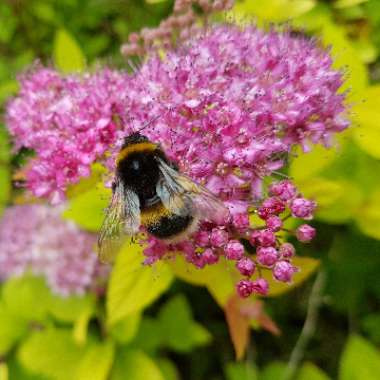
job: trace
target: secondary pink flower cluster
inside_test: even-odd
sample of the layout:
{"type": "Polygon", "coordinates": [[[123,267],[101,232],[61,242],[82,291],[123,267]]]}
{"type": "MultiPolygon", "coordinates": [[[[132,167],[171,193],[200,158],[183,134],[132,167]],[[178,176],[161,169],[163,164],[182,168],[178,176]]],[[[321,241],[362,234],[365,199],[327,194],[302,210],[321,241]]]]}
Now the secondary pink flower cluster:
{"type": "Polygon", "coordinates": [[[4,280],[10,277],[19,276],[28,271],[45,277],[49,286],[54,292],[63,296],[74,294],[82,294],[89,290],[95,290],[103,285],[108,273],[108,268],[98,263],[94,248],[97,236],[80,230],[72,223],[61,219],[59,210],[46,206],[36,204],[15,206],[6,209],[0,221],[0,280],[4,280]]]}
{"type": "MultiPolygon", "coordinates": [[[[292,183],[287,180],[273,183],[269,188],[269,195],[256,211],[262,222],[260,227],[250,225],[247,214],[239,214],[228,223],[219,226],[209,223],[202,223],[200,230],[186,241],[177,244],[167,245],[153,238],[148,238],[149,246],[144,252],[147,257],[146,263],[150,264],[157,260],[165,257],[168,251],[176,252],[180,251],[184,252],[186,260],[199,268],[217,263],[221,256],[236,263],[236,268],[244,278],[237,283],[238,294],[243,297],[247,297],[253,293],[264,295],[268,293],[269,287],[268,282],[261,276],[264,270],[271,270],[275,279],[282,282],[291,282],[293,274],[299,270],[291,264],[292,258],[295,254],[295,249],[292,244],[284,241],[284,232],[290,232],[283,228],[283,222],[291,215],[296,218],[311,220],[316,206],[315,202],[303,198],[292,183]],[[249,249],[244,248],[249,244],[249,249]]],[[[311,241],[316,233],[315,229],[307,224],[302,224],[295,231],[291,231],[300,242],[306,243],[311,241]]]]}
{"type": "Polygon", "coordinates": [[[194,11],[194,5],[202,10],[202,21],[206,24],[212,14],[224,11],[231,9],[234,4],[234,0],[175,0],[173,6],[173,12],[167,18],[162,20],[157,28],[144,28],[138,33],[134,32],[129,35],[128,43],[122,45],[121,52],[124,56],[143,55],[154,50],[172,48],[176,45],[189,38],[198,27],[197,22],[197,15],[194,11]]]}
{"type": "Polygon", "coordinates": [[[104,69],[92,74],[65,76],[61,75],[53,69],[38,67],[21,77],[21,89],[18,97],[10,103],[7,114],[8,128],[13,135],[16,148],[25,147],[33,149],[37,154],[27,174],[28,186],[37,197],[50,197],[54,204],[65,199],[65,190],[68,184],[78,182],[80,178],[90,175],[90,165],[105,153],[116,138],[116,126],[112,119],[113,115],[119,115],[125,121],[128,105],[127,91],[129,79],[125,73],[104,69]]]}
{"type": "MultiPolygon", "coordinates": [[[[168,249],[181,249],[189,261],[200,267],[217,262],[220,254],[238,262],[238,271],[249,278],[258,264],[272,268],[274,277],[287,282],[295,270],[289,262],[291,247],[280,245],[276,233],[282,229],[282,217],[288,212],[294,217],[310,220],[315,204],[300,196],[289,181],[273,185],[268,199],[264,200],[263,179],[284,166],[284,158],[296,144],[307,150],[315,143],[330,144],[331,136],[349,126],[345,117],[344,94],[336,93],[342,83],[342,73],[333,69],[331,56],[313,41],[274,31],[265,32],[253,27],[240,28],[225,24],[199,33],[174,51],[168,51],[164,58],[151,56],[133,76],[105,69],[92,74],[63,77],[48,68],[33,72],[21,82],[21,94],[8,106],[8,126],[17,143],[34,149],[37,153],[28,176],[28,186],[35,194],[61,199],[67,185],[88,174],[91,163],[101,161],[113,172],[115,157],[125,136],[150,122],[143,132],[151,141],[159,142],[170,158],[176,161],[182,171],[211,190],[230,209],[231,219],[222,225],[203,223],[193,238],[170,248],[153,238],[145,252],[148,264],[164,256],[168,249]],[[249,214],[255,210],[268,228],[253,230],[249,223],[249,214]],[[241,238],[247,239],[256,250],[256,262],[245,256],[241,238]]],[[[237,288],[242,296],[253,292],[266,293],[265,281],[260,277],[255,283],[246,278],[237,288]]],[[[314,234],[312,227],[303,224],[295,233],[299,241],[309,241],[314,234]]]]}

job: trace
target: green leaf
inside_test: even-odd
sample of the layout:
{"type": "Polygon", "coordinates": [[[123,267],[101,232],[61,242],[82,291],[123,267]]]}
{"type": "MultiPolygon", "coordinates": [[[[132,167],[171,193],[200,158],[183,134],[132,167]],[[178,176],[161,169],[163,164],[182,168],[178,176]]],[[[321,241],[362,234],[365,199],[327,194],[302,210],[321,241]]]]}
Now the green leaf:
{"type": "Polygon", "coordinates": [[[178,295],[167,302],[161,309],[159,315],[159,319],[165,340],[169,347],[175,350],[185,352],[190,351],[192,346],[191,337],[191,324],[192,320],[190,307],[186,299],[183,295],[178,295]]]}
{"type": "Polygon", "coordinates": [[[380,290],[380,283],[378,273],[378,269],[380,265],[380,241],[367,238],[363,235],[348,230],[343,232],[336,231],[334,235],[334,241],[328,254],[329,260],[325,263],[328,264],[327,289],[328,294],[331,299],[333,307],[341,312],[346,313],[366,308],[366,296],[370,288],[377,285],[380,290]],[[355,286],[347,286],[347,284],[355,284],[355,286]]]}
{"type": "Polygon", "coordinates": [[[78,315],[74,325],[73,332],[73,338],[75,342],[78,346],[83,346],[87,342],[88,326],[91,318],[92,312],[91,310],[84,310],[78,315]]]}
{"type": "Polygon", "coordinates": [[[18,82],[14,80],[9,80],[2,83],[0,83],[0,103],[4,102],[9,97],[17,93],[17,92],[19,88],[18,82]]]}
{"type": "Polygon", "coordinates": [[[49,304],[49,313],[55,318],[60,321],[65,322],[75,322],[79,315],[83,315],[85,313],[93,314],[95,312],[96,300],[95,296],[91,294],[87,294],[82,296],[73,295],[68,297],[63,297],[57,296],[51,297],[51,300],[49,304]]]}
{"type": "Polygon", "coordinates": [[[332,163],[339,156],[337,150],[339,149],[329,149],[324,147],[320,145],[315,145],[310,152],[303,153],[300,148],[296,151],[296,158],[292,159],[290,166],[289,174],[297,183],[305,180],[310,178],[314,178],[316,174],[318,174],[332,163]]]}
{"type": "Polygon", "coordinates": [[[321,177],[314,177],[297,183],[299,190],[308,198],[315,200],[317,204],[316,219],[331,223],[343,223],[353,218],[356,212],[361,205],[363,197],[361,192],[356,183],[343,180],[332,180],[321,177]]]}
{"type": "Polygon", "coordinates": [[[376,46],[370,40],[362,39],[364,38],[353,41],[352,44],[353,46],[358,53],[362,62],[366,64],[370,64],[377,60],[376,59],[378,55],[378,50],[376,46]]]}
{"type": "Polygon", "coordinates": [[[380,138],[380,127],[378,121],[380,118],[380,110],[378,105],[378,101],[380,94],[380,85],[376,85],[367,88],[363,94],[363,99],[355,106],[354,121],[358,124],[353,131],[353,135],[357,144],[368,154],[378,159],[380,158],[380,146],[378,142],[380,138]]]}
{"type": "Polygon", "coordinates": [[[75,380],[79,379],[75,375],[79,364],[84,354],[84,349],[76,346],[72,338],[72,332],[68,329],[63,329],[49,328],[42,331],[34,331],[22,344],[18,352],[18,358],[23,366],[32,372],[44,375],[53,380],[75,380]]]}
{"type": "Polygon", "coordinates": [[[376,344],[380,344],[380,313],[373,313],[364,317],[362,321],[362,325],[363,331],[365,331],[370,337],[372,341],[376,342],[376,344]]]}
{"type": "Polygon", "coordinates": [[[362,207],[356,218],[356,222],[361,231],[365,234],[371,237],[376,239],[380,239],[380,188],[375,191],[372,194],[362,207]]]}
{"type": "MultiPolygon", "coordinates": [[[[362,194],[356,183],[352,182],[344,181],[336,181],[340,185],[342,191],[339,196],[334,203],[327,207],[321,207],[317,209],[317,213],[316,215],[318,220],[322,220],[331,224],[338,223],[343,223],[348,221],[354,217],[361,206],[363,199],[362,194]]],[[[318,203],[318,197],[317,200],[318,203]]]]}
{"type": "Polygon", "coordinates": [[[191,284],[199,286],[206,286],[209,291],[218,304],[222,307],[224,306],[229,298],[235,291],[234,284],[234,280],[232,276],[231,264],[222,258],[217,265],[208,266],[200,270],[189,265],[184,259],[182,255],[177,255],[175,259],[169,264],[177,277],[191,284]]]}
{"type": "Polygon", "coordinates": [[[229,380],[257,380],[258,378],[257,370],[247,361],[246,363],[238,363],[234,362],[232,363],[228,363],[225,368],[226,379],[229,380]]]}
{"type": "Polygon", "coordinates": [[[128,379],[132,380],[165,380],[161,372],[154,362],[147,355],[140,351],[136,350],[129,350],[121,353],[117,358],[111,375],[110,380],[124,380],[128,379]]]}
{"type": "MultiPolygon", "coordinates": [[[[1,124],[0,127],[0,213],[6,205],[9,200],[11,193],[11,174],[9,166],[10,156],[11,158],[10,150],[8,134],[5,129],[1,124]]],[[[1,86],[0,88],[0,99],[1,97],[1,86]]]]}
{"type": "Polygon", "coordinates": [[[298,374],[297,379],[298,380],[329,380],[330,378],[320,369],[312,363],[305,363],[301,368],[298,374]]]}
{"type": "Polygon", "coordinates": [[[9,168],[6,166],[0,166],[0,214],[3,207],[5,207],[10,197],[11,191],[11,174],[9,168]]]}
{"type": "MultiPolygon", "coordinates": [[[[96,163],[91,166],[91,173],[89,177],[80,178],[82,179],[78,183],[70,185],[67,190],[66,194],[69,199],[82,195],[88,191],[92,190],[98,187],[101,189],[103,188],[103,181],[105,174],[106,176],[107,171],[105,167],[97,163],[96,163]]],[[[111,192],[105,189],[103,190],[108,194],[111,192]]]]}
{"type": "Polygon", "coordinates": [[[254,16],[263,21],[272,21],[276,22],[288,20],[301,15],[311,10],[315,6],[316,2],[313,0],[256,0],[254,1],[248,0],[241,2],[236,2],[236,4],[232,11],[238,17],[254,16]]]}
{"type": "Polygon", "coordinates": [[[9,377],[9,373],[7,364],[3,362],[0,362],[0,380],[8,380],[9,377]]]}
{"type": "Polygon", "coordinates": [[[165,380],[180,380],[180,377],[177,369],[173,363],[169,360],[165,358],[159,358],[161,359],[156,360],[156,364],[159,368],[165,380]]]}
{"type": "Polygon", "coordinates": [[[368,73],[366,67],[363,63],[346,35],[345,29],[332,22],[326,22],[321,31],[322,38],[326,46],[331,46],[331,54],[334,60],[334,67],[338,69],[347,68],[348,73],[345,77],[345,81],[340,91],[350,90],[351,91],[348,95],[349,102],[361,101],[362,97],[361,93],[368,84],[368,73]]]}
{"type": "Polygon", "coordinates": [[[286,283],[282,283],[273,279],[272,272],[268,270],[262,270],[262,277],[268,281],[269,285],[269,297],[276,297],[288,292],[289,291],[298,286],[314,273],[320,264],[319,260],[314,259],[309,257],[302,257],[298,256],[293,258],[293,265],[300,269],[299,272],[295,273],[292,281],[290,284],[286,283]]]}
{"type": "Polygon", "coordinates": [[[113,363],[114,353],[114,346],[112,342],[107,342],[105,343],[98,343],[93,345],[88,349],[80,362],[75,375],[75,379],[86,380],[107,380],[113,363]]]}
{"type": "Polygon", "coordinates": [[[111,336],[119,343],[126,344],[133,340],[137,333],[139,329],[141,320],[141,316],[141,313],[131,314],[113,325],[110,331],[111,336]]]}
{"type": "Polygon", "coordinates": [[[282,379],[284,375],[286,368],[286,364],[282,362],[278,361],[276,361],[271,363],[264,368],[260,374],[259,379],[260,380],[273,380],[282,379]]]}
{"type": "Polygon", "coordinates": [[[339,380],[376,380],[379,378],[380,368],[380,354],[376,348],[362,337],[355,335],[350,336],[342,354],[339,371],[339,380]]]}
{"type": "Polygon", "coordinates": [[[333,5],[336,8],[343,8],[350,7],[361,4],[369,0],[336,0],[333,5]]]}
{"type": "Polygon", "coordinates": [[[9,312],[20,317],[30,321],[43,321],[46,319],[51,295],[49,290],[46,285],[44,279],[30,276],[24,276],[20,278],[10,278],[4,285],[2,293],[4,303],[9,312]]]}
{"type": "Polygon", "coordinates": [[[344,187],[342,183],[324,178],[315,176],[304,181],[298,182],[297,185],[304,196],[310,199],[316,200],[318,205],[318,209],[328,208],[334,204],[341,196],[344,191],[344,187]]]}
{"type": "Polygon", "coordinates": [[[206,344],[211,340],[211,336],[205,328],[197,323],[193,322],[190,306],[184,296],[178,295],[167,302],[161,309],[159,315],[159,321],[163,334],[166,345],[174,350],[181,352],[188,352],[198,345],[206,344]]]}
{"type": "Polygon", "coordinates": [[[61,29],[56,32],[54,43],[53,53],[54,61],[56,68],[65,73],[81,71],[85,68],[85,58],[79,46],[73,37],[65,29],[61,29]]]}
{"type": "Polygon", "coordinates": [[[18,360],[17,361],[14,355],[8,359],[7,362],[9,369],[9,376],[10,380],[49,380],[46,376],[40,375],[29,371],[24,367],[20,364],[18,360]]]}
{"type": "Polygon", "coordinates": [[[349,104],[362,101],[362,92],[368,84],[368,73],[366,68],[356,50],[352,45],[350,40],[346,34],[346,30],[344,27],[334,23],[331,11],[327,4],[320,3],[309,13],[295,20],[294,26],[300,29],[306,30],[320,36],[325,46],[331,48],[331,52],[334,62],[333,66],[338,69],[346,71],[344,83],[340,90],[343,91],[349,90],[348,99],[349,104]]]}
{"type": "Polygon", "coordinates": [[[46,2],[35,2],[37,3],[32,3],[32,7],[31,8],[33,13],[37,18],[46,23],[50,24],[55,25],[57,20],[57,16],[54,10],[54,8],[53,4],[50,4],[46,2]]]}
{"type": "Polygon", "coordinates": [[[63,218],[72,220],[81,227],[87,230],[97,232],[100,228],[103,222],[104,216],[104,211],[108,205],[111,193],[110,189],[105,188],[101,182],[90,190],[85,192],[80,195],[74,197],[69,201],[67,209],[62,214],[63,218]]]}
{"type": "Polygon", "coordinates": [[[8,44],[11,40],[17,28],[18,22],[17,18],[14,15],[10,6],[8,6],[5,4],[0,4],[0,26],[1,24],[0,33],[0,42],[4,44],[8,44]]]}
{"type": "Polygon", "coordinates": [[[0,163],[4,164],[9,162],[11,157],[11,153],[10,149],[9,138],[8,134],[4,126],[0,125],[0,163]]]}
{"type": "Polygon", "coordinates": [[[173,278],[172,272],[167,264],[162,262],[158,262],[152,266],[144,266],[142,263],[143,259],[142,248],[139,244],[127,242],[123,247],[117,257],[115,265],[112,272],[107,291],[107,312],[108,324],[112,325],[117,322],[130,315],[137,313],[155,301],[170,285],[173,278]]]}
{"type": "Polygon", "coordinates": [[[0,355],[6,354],[22,337],[27,331],[28,323],[25,319],[21,318],[17,315],[12,314],[6,307],[4,304],[0,304],[0,355]]]}
{"type": "Polygon", "coordinates": [[[138,348],[142,350],[154,353],[156,349],[163,345],[164,345],[165,339],[164,333],[160,323],[156,318],[144,317],[141,322],[140,327],[135,338],[133,342],[133,346],[138,348]]]}
{"type": "Polygon", "coordinates": [[[201,346],[209,344],[212,340],[212,336],[208,330],[203,326],[197,322],[193,322],[190,327],[191,334],[192,338],[192,346],[194,347],[201,346]]]}

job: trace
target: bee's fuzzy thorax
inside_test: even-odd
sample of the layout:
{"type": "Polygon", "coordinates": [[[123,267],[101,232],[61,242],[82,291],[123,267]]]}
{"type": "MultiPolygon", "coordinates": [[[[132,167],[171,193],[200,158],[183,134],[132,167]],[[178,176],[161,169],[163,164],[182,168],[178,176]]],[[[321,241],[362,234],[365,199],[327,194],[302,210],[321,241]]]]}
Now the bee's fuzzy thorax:
{"type": "Polygon", "coordinates": [[[116,158],[116,164],[118,165],[121,161],[125,159],[132,154],[137,153],[149,152],[150,153],[156,150],[157,149],[157,145],[149,141],[141,141],[143,142],[132,143],[127,145],[123,148],[121,150],[118,154],[116,158]]]}

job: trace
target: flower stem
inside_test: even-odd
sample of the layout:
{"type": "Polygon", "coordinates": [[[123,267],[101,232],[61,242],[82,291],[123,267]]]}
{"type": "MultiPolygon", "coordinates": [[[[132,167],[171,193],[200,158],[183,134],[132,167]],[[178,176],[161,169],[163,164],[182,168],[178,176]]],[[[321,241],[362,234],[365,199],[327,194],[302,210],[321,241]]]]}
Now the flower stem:
{"type": "Polygon", "coordinates": [[[291,380],[295,378],[296,373],[305,353],[307,346],[315,331],[317,322],[319,309],[323,301],[322,296],[324,286],[326,278],[325,272],[321,270],[318,274],[312,288],[309,300],[306,318],[300,335],[292,351],[287,367],[281,380],[291,380]]]}

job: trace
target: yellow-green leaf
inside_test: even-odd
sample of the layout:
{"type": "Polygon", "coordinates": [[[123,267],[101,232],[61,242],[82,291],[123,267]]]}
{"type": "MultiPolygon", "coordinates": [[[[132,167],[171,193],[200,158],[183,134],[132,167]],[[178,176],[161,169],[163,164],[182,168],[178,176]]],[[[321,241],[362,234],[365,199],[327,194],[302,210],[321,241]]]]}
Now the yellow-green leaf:
{"type": "Polygon", "coordinates": [[[363,38],[356,40],[352,41],[352,45],[358,53],[360,58],[363,63],[368,64],[369,64],[375,61],[378,55],[378,49],[376,45],[370,40],[369,40],[363,38]]]}
{"type": "Polygon", "coordinates": [[[233,362],[227,363],[227,364],[225,368],[226,379],[229,380],[257,380],[258,378],[258,372],[257,370],[250,361],[245,361],[247,362],[236,363],[238,362],[233,362]]]}
{"type": "Polygon", "coordinates": [[[0,103],[1,103],[6,100],[9,96],[13,95],[18,91],[19,87],[18,82],[15,80],[9,80],[7,81],[2,81],[2,83],[0,83],[0,103]]]}
{"type": "Polygon", "coordinates": [[[320,369],[312,363],[307,362],[303,365],[300,370],[297,377],[297,380],[329,380],[330,378],[320,369]]]}
{"type": "Polygon", "coordinates": [[[295,287],[300,285],[304,281],[318,268],[320,261],[309,257],[295,257],[293,260],[293,264],[300,270],[294,274],[292,282],[290,284],[286,283],[283,283],[273,279],[272,275],[272,271],[267,270],[263,270],[262,273],[263,277],[269,282],[269,292],[268,297],[274,297],[279,296],[289,291],[295,287]]]}
{"type": "Polygon", "coordinates": [[[234,294],[234,286],[233,269],[230,264],[223,259],[221,259],[219,263],[215,265],[205,267],[200,270],[191,265],[184,260],[183,256],[179,254],[170,264],[176,276],[185,281],[194,285],[202,286],[206,286],[209,291],[218,304],[222,307],[224,306],[231,295],[234,294]]]}
{"type": "Polygon", "coordinates": [[[367,235],[376,239],[380,239],[380,188],[379,190],[374,191],[370,198],[364,203],[356,217],[356,221],[361,231],[367,235]]]}
{"type": "Polygon", "coordinates": [[[303,181],[299,181],[297,184],[301,192],[308,198],[315,200],[317,203],[316,219],[325,221],[329,223],[343,223],[354,217],[355,213],[360,206],[362,201],[362,195],[360,190],[355,183],[342,180],[331,180],[321,177],[314,177],[303,181]]]}
{"type": "Polygon", "coordinates": [[[306,179],[315,177],[315,175],[319,173],[324,169],[330,165],[339,155],[336,149],[328,149],[320,145],[318,145],[313,147],[312,151],[303,154],[300,148],[297,152],[297,157],[292,160],[289,173],[292,178],[294,178],[295,182],[297,183],[306,179]]]}
{"type": "Polygon", "coordinates": [[[163,262],[159,262],[151,266],[145,266],[142,264],[143,260],[142,248],[139,244],[127,242],[123,247],[116,259],[116,262],[111,275],[107,292],[107,307],[108,323],[111,325],[121,320],[127,316],[137,313],[153,302],[157,298],[168,288],[173,278],[172,272],[167,264],[163,262]]]}
{"type": "Polygon", "coordinates": [[[110,333],[114,339],[118,342],[125,344],[129,343],[136,335],[140,325],[141,319],[141,313],[136,313],[128,316],[124,318],[112,326],[110,333]]]}
{"type": "Polygon", "coordinates": [[[156,360],[156,364],[159,368],[163,375],[165,379],[166,380],[180,380],[180,377],[177,369],[173,362],[168,359],[164,358],[159,358],[161,359],[156,360]]]}
{"type": "Polygon", "coordinates": [[[74,325],[73,332],[73,338],[75,342],[78,346],[84,346],[87,340],[88,325],[92,314],[92,310],[83,310],[77,317],[77,318],[74,325]]]}
{"type": "Polygon", "coordinates": [[[88,294],[80,296],[78,295],[73,295],[68,297],[64,297],[56,296],[52,297],[49,306],[49,312],[53,317],[62,322],[73,322],[77,320],[79,316],[88,313],[91,315],[95,312],[96,300],[95,296],[92,294],[88,294]]]}
{"type": "Polygon", "coordinates": [[[354,335],[349,338],[349,339],[343,352],[340,363],[339,380],[376,380],[379,378],[380,368],[380,354],[377,348],[360,336],[354,335]]]}
{"type": "Polygon", "coordinates": [[[335,203],[339,198],[345,190],[344,185],[340,182],[331,180],[321,177],[308,178],[308,179],[304,181],[299,181],[297,184],[299,189],[306,198],[312,199],[316,201],[318,205],[318,209],[323,209],[329,207],[335,203]]]}
{"type": "Polygon", "coordinates": [[[107,380],[113,363],[114,353],[114,346],[112,342],[106,342],[104,343],[97,343],[88,348],[77,368],[75,378],[79,380],[107,380]]]}
{"type": "Polygon", "coordinates": [[[3,288],[3,300],[6,307],[13,314],[30,321],[43,321],[46,319],[50,302],[51,296],[50,290],[47,287],[43,279],[31,276],[26,276],[18,278],[12,278],[6,282],[3,288]]]}
{"type": "Polygon", "coordinates": [[[9,376],[9,373],[7,364],[3,362],[1,362],[0,365],[0,380],[8,380],[9,376]]]}
{"type": "Polygon", "coordinates": [[[78,183],[69,186],[66,192],[67,198],[71,199],[81,195],[88,191],[92,190],[95,188],[103,188],[103,184],[104,177],[107,172],[105,167],[97,163],[91,166],[91,176],[82,178],[78,183]]]}
{"type": "Polygon", "coordinates": [[[380,160],[380,123],[379,125],[380,115],[379,101],[380,93],[380,85],[368,87],[363,94],[363,100],[355,106],[355,110],[354,119],[357,124],[353,130],[356,143],[367,153],[380,160]]]}
{"type": "Polygon", "coordinates": [[[331,47],[331,54],[334,61],[333,66],[338,69],[346,71],[344,84],[341,88],[341,91],[349,90],[349,103],[362,101],[362,92],[368,84],[368,74],[366,66],[362,61],[356,50],[352,45],[345,28],[335,23],[333,20],[330,8],[325,4],[319,3],[311,12],[295,20],[293,23],[297,28],[307,30],[321,37],[322,41],[326,47],[331,47]]]}
{"type": "Polygon", "coordinates": [[[343,8],[350,7],[361,4],[369,0],[336,0],[333,5],[336,8],[343,8]]]}
{"type": "Polygon", "coordinates": [[[311,10],[317,2],[313,0],[254,0],[256,1],[248,0],[241,2],[237,2],[231,13],[238,16],[253,16],[263,21],[272,21],[276,22],[288,20],[301,15],[311,10]]]}
{"type": "Polygon", "coordinates": [[[185,297],[181,295],[177,295],[169,300],[161,309],[159,315],[159,325],[162,332],[165,345],[178,352],[190,352],[195,346],[207,344],[211,339],[210,333],[202,326],[194,321],[192,318],[190,305],[185,297]],[[176,315],[175,319],[173,319],[173,315],[176,315]]]}
{"type": "Polygon", "coordinates": [[[117,359],[111,375],[110,380],[164,380],[162,373],[156,365],[151,358],[141,351],[135,350],[128,350],[119,355],[117,359]]]}
{"type": "Polygon", "coordinates": [[[346,90],[350,90],[348,97],[350,102],[359,102],[362,98],[362,92],[368,83],[368,73],[366,67],[363,63],[347,37],[344,28],[337,25],[332,22],[326,22],[321,31],[322,39],[326,46],[331,46],[331,53],[334,60],[334,67],[341,70],[347,67],[347,74],[345,77],[345,81],[341,89],[342,91],[346,90]]]}
{"type": "Polygon", "coordinates": [[[77,72],[81,71],[86,67],[85,58],[80,47],[72,35],[65,29],[61,29],[56,32],[54,43],[53,52],[54,61],[56,68],[64,73],[77,72]]]}
{"type": "Polygon", "coordinates": [[[72,339],[72,335],[70,329],[57,329],[52,327],[41,331],[34,331],[22,344],[18,352],[18,359],[25,368],[32,372],[44,375],[53,380],[75,380],[79,379],[75,375],[78,365],[85,351],[76,345],[72,339]]]}
{"type": "Polygon", "coordinates": [[[5,207],[9,199],[11,191],[11,176],[10,169],[5,165],[1,166],[0,167],[0,214],[3,207],[5,207]]]}
{"type": "Polygon", "coordinates": [[[84,193],[73,198],[69,202],[67,208],[62,214],[64,218],[72,220],[84,229],[95,232],[99,230],[103,222],[105,209],[108,205],[111,193],[110,189],[106,189],[103,185],[103,183],[99,183],[90,190],[85,192],[84,193]]]}
{"type": "Polygon", "coordinates": [[[25,334],[27,330],[28,325],[28,321],[22,318],[16,314],[12,314],[6,307],[4,304],[0,304],[0,355],[6,354],[21,338],[25,334]]]}

